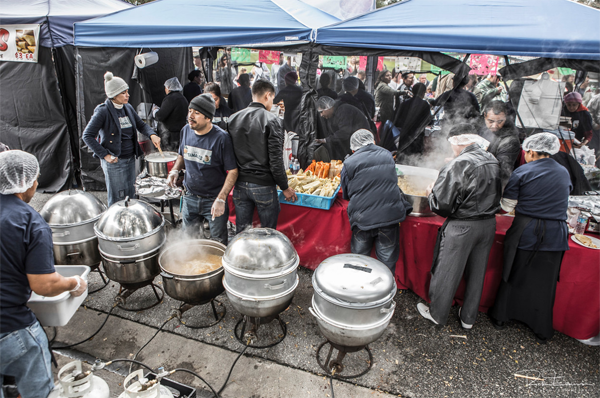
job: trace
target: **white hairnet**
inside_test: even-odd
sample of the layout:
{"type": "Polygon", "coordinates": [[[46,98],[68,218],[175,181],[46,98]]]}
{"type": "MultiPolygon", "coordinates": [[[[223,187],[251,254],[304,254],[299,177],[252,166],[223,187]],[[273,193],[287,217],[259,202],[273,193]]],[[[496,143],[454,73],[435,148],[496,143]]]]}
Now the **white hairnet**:
{"type": "Polygon", "coordinates": [[[320,111],[329,109],[333,107],[335,103],[335,100],[330,97],[326,96],[324,96],[319,98],[316,104],[318,110],[320,111]]]}
{"type": "Polygon", "coordinates": [[[559,152],[560,148],[560,143],[557,136],[551,133],[544,132],[535,134],[534,134],[524,140],[522,147],[523,147],[523,150],[527,151],[531,150],[537,152],[543,152],[548,154],[553,155],[559,152]]]}
{"type": "Polygon", "coordinates": [[[6,195],[25,192],[32,187],[38,176],[40,170],[38,162],[35,156],[23,151],[17,150],[11,150],[0,153],[0,194],[6,195]]]}
{"type": "Polygon", "coordinates": [[[168,90],[173,91],[181,91],[184,89],[176,76],[165,81],[164,85],[168,90]]]}
{"type": "Polygon", "coordinates": [[[463,134],[461,135],[457,135],[449,137],[448,140],[452,145],[462,146],[467,145],[475,144],[479,145],[482,149],[486,150],[490,144],[487,140],[480,136],[475,134],[463,134]]]}
{"type": "Polygon", "coordinates": [[[352,151],[356,151],[361,148],[370,144],[374,144],[375,143],[373,134],[368,130],[364,129],[360,129],[353,133],[350,140],[350,147],[352,151]]]}

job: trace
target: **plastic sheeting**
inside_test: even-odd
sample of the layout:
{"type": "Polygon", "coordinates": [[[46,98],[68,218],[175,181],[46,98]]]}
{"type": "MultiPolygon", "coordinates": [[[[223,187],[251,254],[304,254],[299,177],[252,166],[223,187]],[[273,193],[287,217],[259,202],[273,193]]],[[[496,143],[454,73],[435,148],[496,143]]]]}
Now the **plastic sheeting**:
{"type": "Polygon", "coordinates": [[[77,48],[78,116],[82,182],[85,188],[91,190],[104,190],[104,175],[100,166],[100,160],[94,157],[81,138],[84,129],[93,114],[95,108],[106,100],[103,76],[108,69],[116,76],[123,78],[129,85],[130,98],[129,103],[136,109],[141,102],[160,104],[165,96],[164,83],[168,78],[176,77],[181,81],[187,81],[187,74],[194,69],[193,56],[190,48],[154,49],[159,55],[158,63],[137,71],[134,80],[134,57],[139,50],[133,49],[111,48],[77,48]]]}
{"type": "Polygon", "coordinates": [[[439,52],[478,53],[502,55],[517,55],[538,57],[584,59],[600,59],[600,31],[598,27],[600,11],[568,0],[407,0],[346,21],[318,29],[316,36],[316,43],[335,46],[396,49],[439,52]]]}
{"type": "Polygon", "coordinates": [[[20,0],[2,0],[0,11],[0,20],[2,24],[42,24],[40,34],[40,45],[47,47],[59,47],[73,44],[73,23],[94,18],[133,7],[132,5],[120,0],[30,0],[26,1],[20,0]]]}
{"type": "Polygon", "coordinates": [[[93,20],[76,23],[74,27],[76,45],[94,47],[182,47],[203,46],[208,47],[253,45],[269,43],[277,43],[284,45],[310,41],[312,29],[337,22],[338,19],[298,0],[254,0],[250,2],[235,0],[161,0],[93,20]]]}

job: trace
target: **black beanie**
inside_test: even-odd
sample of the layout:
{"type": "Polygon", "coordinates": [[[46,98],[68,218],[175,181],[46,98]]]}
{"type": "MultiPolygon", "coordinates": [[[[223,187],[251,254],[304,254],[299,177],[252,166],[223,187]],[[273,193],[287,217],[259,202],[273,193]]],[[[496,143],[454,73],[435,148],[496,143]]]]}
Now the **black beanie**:
{"type": "Polygon", "coordinates": [[[197,96],[192,99],[188,107],[197,111],[201,113],[212,120],[214,116],[216,109],[215,103],[211,95],[211,94],[206,93],[197,96]]]}

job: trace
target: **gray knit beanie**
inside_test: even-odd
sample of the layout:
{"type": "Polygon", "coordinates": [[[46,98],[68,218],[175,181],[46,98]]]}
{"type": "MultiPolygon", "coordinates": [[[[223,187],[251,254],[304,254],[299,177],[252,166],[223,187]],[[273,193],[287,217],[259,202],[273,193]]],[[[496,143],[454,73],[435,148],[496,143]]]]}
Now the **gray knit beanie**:
{"type": "Polygon", "coordinates": [[[201,113],[212,120],[214,116],[216,110],[216,106],[211,94],[206,93],[197,96],[192,99],[188,107],[197,111],[201,113]]]}
{"type": "Polygon", "coordinates": [[[128,84],[121,78],[114,76],[112,72],[106,72],[104,76],[104,84],[105,92],[108,98],[113,98],[124,91],[129,89],[128,84]]]}

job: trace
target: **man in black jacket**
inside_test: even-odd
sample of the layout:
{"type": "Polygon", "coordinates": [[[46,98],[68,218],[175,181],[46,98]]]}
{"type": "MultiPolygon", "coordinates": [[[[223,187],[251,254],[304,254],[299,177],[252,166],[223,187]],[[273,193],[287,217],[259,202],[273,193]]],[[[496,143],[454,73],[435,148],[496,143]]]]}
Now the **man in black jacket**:
{"type": "Polygon", "coordinates": [[[336,159],[343,160],[346,156],[351,154],[350,143],[350,137],[356,131],[362,129],[370,130],[370,126],[368,121],[362,112],[354,106],[340,102],[335,101],[329,97],[320,97],[317,102],[317,109],[323,119],[327,119],[326,128],[328,134],[327,138],[317,139],[315,143],[325,144],[330,159],[336,159]]]}
{"type": "Polygon", "coordinates": [[[189,82],[183,88],[183,96],[187,99],[188,103],[195,97],[203,93],[201,87],[202,81],[201,70],[193,70],[188,74],[188,78],[189,82]]]}
{"type": "Polygon", "coordinates": [[[280,208],[277,192],[277,185],[282,190],[286,200],[296,201],[296,195],[294,190],[288,187],[287,178],[283,162],[284,133],[280,119],[270,112],[275,95],[275,88],[269,81],[259,80],[252,87],[252,96],[253,102],[246,108],[236,113],[229,118],[228,129],[233,141],[234,150],[238,166],[239,174],[233,194],[233,198],[236,210],[236,232],[239,233],[251,226],[255,206],[257,209],[262,227],[276,229],[280,208]]]}
{"type": "Polygon", "coordinates": [[[362,129],[355,132],[351,137],[350,144],[353,154],[345,161],[341,174],[341,183],[344,199],[349,200],[348,213],[352,231],[351,252],[369,256],[375,244],[377,259],[389,267],[393,275],[400,251],[399,232],[399,223],[403,221],[412,208],[408,202],[404,200],[402,193],[398,185],[394,159],[389,151],[375,145],[374,138],[370,131],[362,129]]]}
{"type": "Polygon", "coordinates": [[[367,119],[372,119],[375,111],[375,103],[373,97],[365,91],[359,89],[359,79],[355,77],[351,76],[343,80],[343,88],[346,92],[339,97],[339,101],[352,105],[361,110],[367,119]]]}
{"type": "Polygon", "coordinates": [[[487,151],[496,157],[500,165],[502,187],[505,187],[515,167],[515,165],[521,154],[521,145],[518,137],[518,133],[512,121],[508,116],[507,108],[505,103],[501,101],[491,101],[486,107],[483,114],[485,126],[479,134],[491,143],[487,149],[487,151]]]}
{"type": "Polygon", "coordinates": [[[285,77],[285,87],[280,89],[273,102],[277,104],[282,100],[285,109],[284,118],[284,127],[287,132],[297,132],[300,116],[300,109],[303,92],[301,87],[297,84],[298,76],[295,72],[289,72],[285,77]]]}
{"type": "Polygon", "coordinates": [[[212,123],[227,131],[228,120],[232,113],[231,109],[229,108],[226,100],[222,97],[220,87],[217,83],[212,82],[206,85],[205,88],[206,93],[210,94],[215,102],[215,111],[212,123]]]}
{"type": "Polygon", "coordinates": [[[464,273],[467,284],[463,305],[458,314],[464,329],[471,329],[477,316],[489,254],[494,240],[496,223],[495,214],[499,211],[501,195],[500,168],[497,160],[490,154],[482,149],[478,143],[481,139],[470,124],[459,124],[451,129],[448,140],[456,157],[440,170],[438,180],[428,188],[428,198],[431,209],[437,214],[447,218],[438,233],[431,273],[429,296],[431,303],[430,308],[421,302],[416,307],[422,316],[436,324],[445,325],[454,296],[464,273]]]}
{"type": "Polygon", "coordinates": [[[167,80],[164,84],[166,96],[163,100],[160,108],[155,111],[154,117],[159,123],[159,135],[160,135],[163,149],[171,151],[177,151],[179,147],[181,129],[187,124],[188,102],[181,92],[183,88],[177,78],[175,77],[167,80]]]}

